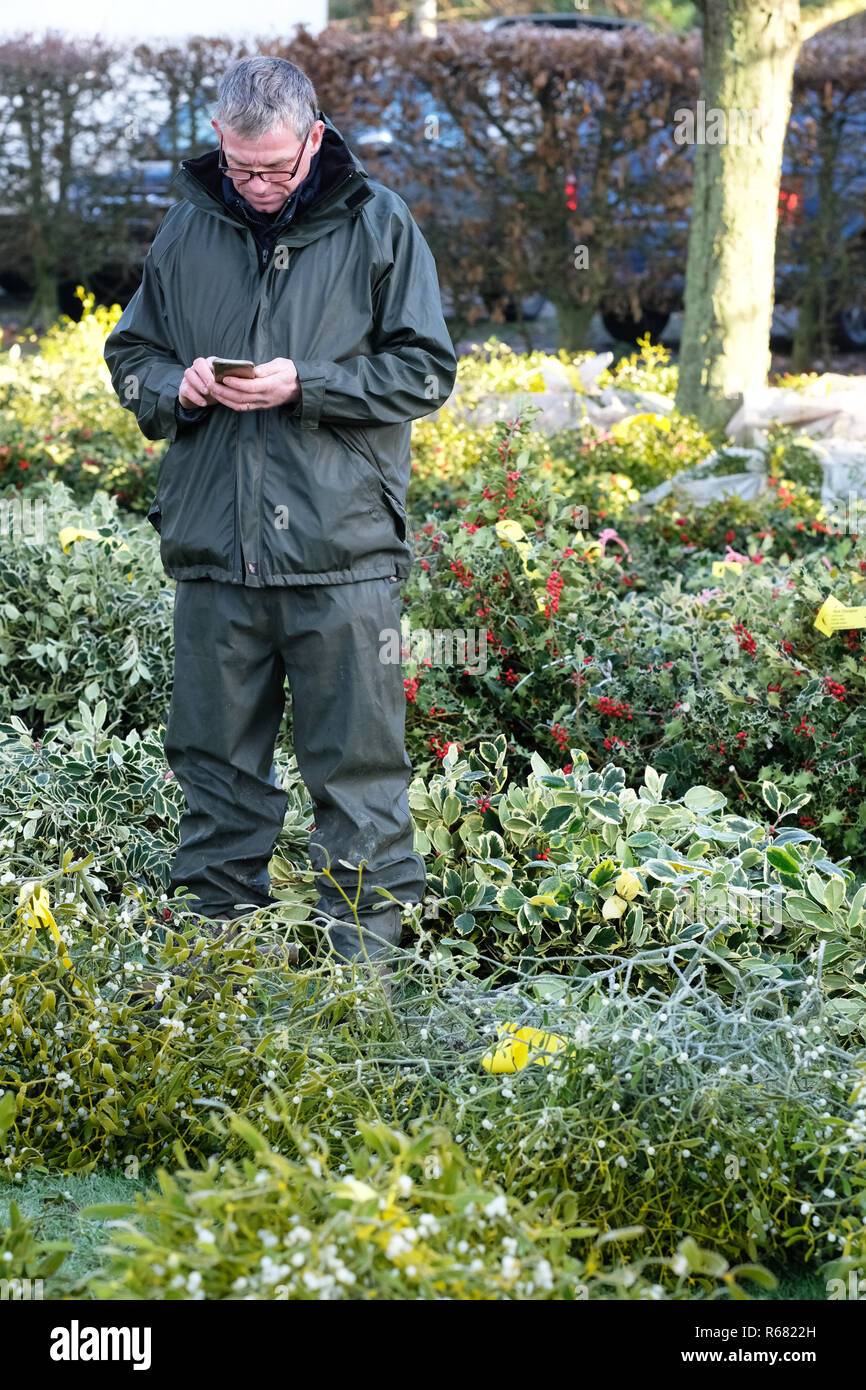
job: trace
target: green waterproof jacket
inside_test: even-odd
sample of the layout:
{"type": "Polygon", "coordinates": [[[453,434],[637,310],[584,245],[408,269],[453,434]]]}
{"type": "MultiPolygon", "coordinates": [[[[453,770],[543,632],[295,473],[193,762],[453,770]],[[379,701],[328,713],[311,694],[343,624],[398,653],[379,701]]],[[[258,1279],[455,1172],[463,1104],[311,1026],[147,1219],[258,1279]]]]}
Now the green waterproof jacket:
{"type": "Polygon", "coordinates": [[[454,385],[457,363],[443,317],[434,258],[406,204],[397,194],[369,176],[322,111],[325,126],[313,196],[281,215],[273,256],[260,255],[251,227],[223,196],[216,151],[182,163],[173,185],[183,197],[164,217],[144,264],[142,282],[106,342],[105,356],[116,393],[148,439],[169,439],[149,517],[160,534],[161,562],[175,580],[203,578],[255,586],[338,583],[408,573],[413,559],[406,518],[411,421],[443,406],[454,385]],[[179,418],[175,409],[183,372],[196,357],[212,355],[262,362],[285,356],[296,364],[301,398],[290,405],[240,412],[215,404],[192,419],[179,418]]]}

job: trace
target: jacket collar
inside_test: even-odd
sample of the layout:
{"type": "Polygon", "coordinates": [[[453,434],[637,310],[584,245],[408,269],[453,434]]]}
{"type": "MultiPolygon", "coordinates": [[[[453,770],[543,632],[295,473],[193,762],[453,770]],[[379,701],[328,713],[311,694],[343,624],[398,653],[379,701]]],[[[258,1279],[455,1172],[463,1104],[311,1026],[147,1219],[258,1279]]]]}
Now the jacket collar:
{"type": "MultiPolygon", "coordinates": [[[[277,234],[286,228],[293,243],[302,244],[317,237],[338,219],[355,213],[361,204],[373,196],[364,167],[348,147],[337,129],[323,111],[319,109],[317,117],[325,123],[323,139],[307,177],[289,198],[272,225],[277,234]]],[[[218,149],[198,157],[182,161],[171,183],[179,195],[206,211],[229,220],[249,225],[249,218],[234,200],[225,196],[223,178],[218,168],[218,149]]]]}

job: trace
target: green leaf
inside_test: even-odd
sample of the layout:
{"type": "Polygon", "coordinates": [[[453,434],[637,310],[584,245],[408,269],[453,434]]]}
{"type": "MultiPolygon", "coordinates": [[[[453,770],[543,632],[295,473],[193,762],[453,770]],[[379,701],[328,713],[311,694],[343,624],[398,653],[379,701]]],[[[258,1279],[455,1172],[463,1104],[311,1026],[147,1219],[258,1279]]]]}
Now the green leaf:
{"type": "Polygon", "coordinates": [[[473,956],[477,955],[477,947],[472,941],[464,940],[460,940],[455,938],[443,937],[439,943],[439,947],[448,950],[457,950],[464,954],[473,956]]]}
{"type": "Polygon", "coordinates": [[[12,1126],[15,1120],[16,1114],[16,1100],[13,1091],[6,1091],[0,1098],[0,1134],[5,1134],[12,1126]]]}
{"type": "Polygon", "coordinates": [[[533,751],[531,755],[530,762],[533,773],[538,777],[552,774],[552,770],[537,751],[533,751]]]}
{"type": "Polygon", "coordinates": [[[562,828],[574,817],[576,808],[570,805],[555,805],[547,810],[541,822],[541,830],[546,833],[562,828]]]}
{"type": "Polygon", "coordinates": [[[767,862],[773,867],[782,872],[796,875],[799,871],[799,864],[784,848],[774,846],[766,850],[767,862]]]}
{"type": "Polygon", "coordinates": [[[516,912],[523,906],[526,901],[524,894],[511,883],[500,890],[497,896],[497,900],[502,907],[507,911],[512,912],[516,912]]]}
{"type": "Polygon", "coordinates": [[[726,797],[719,791],[703,785],[697,785],[690,788],[683,797],[684,804],[693,812],[702,813],[723,808],[726,804],[726,797]]]}
{"type": "Polygon", "coordinates": [[[452,843],[450,834],[444,826],[441,825],[436,827],[433,834],[433,845],[442,853],[448,852],[452,847],[452,843]]]}
{"type": "Polygon", "coordinates": [[[763,1266],[756,1264],[747,1263],[733,1267],[730,1271],[731,1276],[735,1278],[746,1278],[767,1289],[775,1289],[778,1285],[778,1281],[775,1275],[763,1266]]]}
{"type": "Polygon", "coordinates": [[[728,1262],[717,1252],[700,1248],[692,1237],[686,1237],[677,1247],[679,1253],[686,1258],[693,1273],[706,1274],[718,1278],[722,1276],[728,1269],[728,1262]]]}
{"type": "Polygon", "coordinates": [[[649,859],[641,865],[644,871],[653,877],[663,882],[674,882],[678,880],[680,876],[678,872],[669,865],[658,859],[649,859]]]}
{"type": "Polygon", "coordinates": [[[863,884],[857,891],[853,899],[848,913],[847,924],[849,928],[854,929],[859,925],[861,917],[863,913],[864,902],[866,902],[866,884],[863,884]]]}
{"type": "Polygon", "coordinates": [[[825,882],[817,872],[812,872],[807,875],[806,884],[809,892],[814,899],[819,905],[823,906],[825,902],[825,882]]]}
{"type": "Polygon", "coordinates": [[[535,977],[532,983],[536,995],[541,1002],[559,1001],[567,994],[569,987],[569,981],[561,976],[551,975],[540,975],[535,977]]]}
{"type": "Polygon", "coordinates": [[[243,1117],[235,1114],[231,1116],[229,1123],[232,1130],[236,1133],[255,1151],[259,1152],[268,1150],[268,1145],[263,1135],[247,1120],[243,1117]]]}
{"type": "Polygon", "coordinates": [[[781,794],[777,786],[773,782],[765,781],[761,785],[761,790],[762,798],[773,813],[777,814],[781,811],[783,803],[781,794]]]}

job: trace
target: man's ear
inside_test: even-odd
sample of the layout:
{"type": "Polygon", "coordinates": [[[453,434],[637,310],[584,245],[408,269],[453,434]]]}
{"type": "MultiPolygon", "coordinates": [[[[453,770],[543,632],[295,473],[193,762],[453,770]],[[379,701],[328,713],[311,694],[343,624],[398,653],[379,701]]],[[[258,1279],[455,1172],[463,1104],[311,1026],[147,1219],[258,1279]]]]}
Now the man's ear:
{"type": "Polygon", "coordinates": [[[216,120],[212,119],[210,123],[212,127],[216,132],[219,137],[222,138],[222,132],[216,120]]]}

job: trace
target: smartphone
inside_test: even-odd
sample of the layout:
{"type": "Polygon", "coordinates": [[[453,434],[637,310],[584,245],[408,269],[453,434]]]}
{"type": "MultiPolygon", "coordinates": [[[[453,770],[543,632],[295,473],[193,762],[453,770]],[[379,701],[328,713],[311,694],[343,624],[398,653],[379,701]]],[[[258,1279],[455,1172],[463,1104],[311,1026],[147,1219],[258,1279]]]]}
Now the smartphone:
{"type": "Polygon", "coordinates": [[[255,374],[254,369],[255,364],[251,361],[242,359],[226,359],[217,357],[210,362],[216,381],[222,383],[226,377],[235,376],[245,378],[253,378],[255,374]]]}

